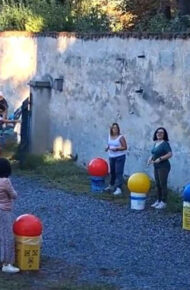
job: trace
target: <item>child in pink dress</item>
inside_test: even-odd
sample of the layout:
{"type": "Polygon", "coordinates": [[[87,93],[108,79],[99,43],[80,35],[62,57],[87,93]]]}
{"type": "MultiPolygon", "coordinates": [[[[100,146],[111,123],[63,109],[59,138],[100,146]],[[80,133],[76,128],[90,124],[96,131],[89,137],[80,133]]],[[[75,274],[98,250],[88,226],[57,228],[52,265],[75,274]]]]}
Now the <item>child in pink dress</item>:
{"type": "Polygon", "coordinates": [[[19,268],[13,266],[15,259],[15,244],[13,230],[12,231],[13,217],[12,208],[13,200],[16,199],[17,195],[16,191],[15,191],[9,178],[11,174],[11,166],[8,160],[4,158],[0,158],[0,260],[3,264],[2,269],[3,272],[14,273],[21,271],[19,268]]]}

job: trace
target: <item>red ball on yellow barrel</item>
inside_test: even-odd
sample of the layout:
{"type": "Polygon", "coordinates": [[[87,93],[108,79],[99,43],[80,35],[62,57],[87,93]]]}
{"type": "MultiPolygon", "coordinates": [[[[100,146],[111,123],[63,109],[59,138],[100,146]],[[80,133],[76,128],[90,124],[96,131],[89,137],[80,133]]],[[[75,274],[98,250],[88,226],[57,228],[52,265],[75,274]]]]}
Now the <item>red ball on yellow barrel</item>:
{"type": "Polygon", "coordinates": [[[32,237],[41,235],[42,231],[42,224],[39,218],[31,214],[23,214],[16,219],[13,225],[13,231],[16,235],[21,236],[28,236],[32,237]]]}

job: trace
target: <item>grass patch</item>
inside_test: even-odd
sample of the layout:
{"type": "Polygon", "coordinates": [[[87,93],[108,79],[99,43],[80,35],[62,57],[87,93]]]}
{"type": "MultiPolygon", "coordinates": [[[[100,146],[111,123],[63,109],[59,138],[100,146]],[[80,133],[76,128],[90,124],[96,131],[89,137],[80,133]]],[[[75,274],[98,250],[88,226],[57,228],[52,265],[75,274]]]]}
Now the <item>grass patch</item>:
{"type": "MultiPolygon", "coordinates": [[[[77,163],[71,159],[63,159],[55,160],[52,154],[36,155],[30,154],[26,154],[24,158],[21,167],[14,159],[17,149],[17,145],[13,144],[9,144],[3,151],[3,156],[11,160],[13,164],[13,171],[18,175],[23,175],[33,177],[37,176],[41,178],[48,186],[58,188],[70,192],[77,194],[91,194],[94,198],[98,199],[105,200],[121,205],[125,205],[130,203],[130,193],[126,185],[128,178],[126,175],[125,178],[123,188],[123,194],[116,197],[109,193],[91,193],[91,181],[88,175],[86,168],[77,165],[77,163]]],[[[182,198],[179,193],[169,189],[168,198],[168,206],[166,211],[173,213],[182,212],[183,204],[182,198]]],[[[154,181],[152,181],[152,185],[148,197],[147,203],[150,204],[157,198],[156,194],[157,190],[154,181]]],[[[106,185],[109,182],[108,177],[106,179],[106,185]]]]}
{"type": "MultiPolygon", "coordinates": [[[[172,213],[181,213],[183,208],[183,200],[180,194],[171,189],[168,189],[168,199],[166,211],[172,213]]],[[[151,186],[151,190],[150,190],[148,199],[150,204],[152,204],[157,198],[157,191],[155,182],[152,179],[151,186]]]]}
{"type": "MultiPolygon", "coordinates": [[[[77,194],[91,194],[91,182],[90,177],[87,172],[86,168],[79,166],[76,162],[71,159],[60,159],[58,160],[54,159],[52,154],[47,154],[38,156],[30,154],[26,155],[22,164],[21,169],[18,164],[13,162],[13,167],[14,171],[17,175],[36,176],[40,177],[48,186],[57,188],[77,194]]],[[[109,193],[93,193],[93,197],[109,201],[120,204],[125,204],[128,202],[129,192],[126,186],[123,186],[123,195],[116,197],[109,193]]],[[[108,178],[106,178],[106,185],[108,182],[108,178]]]]}
{"type": "Polygon", "coordinates": [[[28,174],[33,176],[37,175],[44,179],[48,184],[57,188],[63,189],[67,191],[71,191],[77,193],[82,193],[89,192],[89,187],[90,181],[85,168],[77,166],[74,160],[65,159],[55,160],[51,154],[38,156],[34,155],[27,155],[22,165],[21,169],[15,166],[15,172],[19,174],[24,174],[28,175],[28,174]]]}
{"type": "Polygon", "coordinates": [[[168,196],[168,205],[167,210],[170,212],[176,213],[177,212],[182,212],[183,208],[183,199],[181,195],[180,197],[180,194],[173,191],[169,189],[168,196]]]}
{"type": "MultiPolygon", "coordinates": [[[[78,166],[75,161],[66,159],[55,160],[51,154],[39,156],[31,155],[26,156],[25,160],[22,166],[22,171],[21,169],[20,174],[24,174],[36,176],[36,175],[40,176],[50,186],[54,187],[78,194],[84,193],[88,194],[92,194],[90,184],[91,184],[90,177],[88,176],[86,168],[78,166]]],[[[119,196],[115,196],[109,193],[93,193],[93,197],[97,199],[106,200],[121,205],[125,205],[130,203],[130,193],[126,185],[128,178],[126,175],[125,178],[123,188],[123,194],[119,196]]],[[[167,211],[174,213],[182,211],[182,199],[178,193],[171,190],[169,190],[168,199],[168,204],[167,211]]],[[[157,190],[154,181],[152,181],[152,185],[148,197],[148,204],[153,202],[157,198],[156,194],[157,190]]],[[[106,179],[106,185],[109,182],[108,177],[106,179]]]]}

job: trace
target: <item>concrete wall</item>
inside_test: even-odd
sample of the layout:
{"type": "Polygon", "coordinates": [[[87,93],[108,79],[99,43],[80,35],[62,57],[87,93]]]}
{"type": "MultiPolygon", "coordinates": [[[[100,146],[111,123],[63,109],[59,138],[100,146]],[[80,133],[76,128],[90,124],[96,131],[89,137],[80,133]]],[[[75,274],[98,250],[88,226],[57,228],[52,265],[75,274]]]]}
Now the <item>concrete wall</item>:
{"type": "Polygon", "coordinates": [[[189,117],[190,101],[190,39],[157,39],[153,38],[141,39],[133,37],[123,37],[111,35],[98,38],[86,39],[78,38],[73,35],[66,36],[61,34],[56,37],[9,36],[0,36],[0,87],[5,93],[12,108],[28,94],[27,82],[31,79],[40,80],[47,74],[54,79],[60,76],[64,76],[63,92],[52,89],[49,105],[49,124],[47,149],[54,149],[59,156],[59,150],[65,155],[77,153],[81,164],[86,164],[91,158],[99,156],[107,159],[107,155],[104,151],[111,122],[119,122],[122,132],[126,136],[129,148],[125,170],[125,174],[130,174],[139,171],[145,171],[152,176],[152,168],[146,168],[146,161],[153,143],[152,136],[157,126],[164,126],[168,131],[171,145],[174,155],[171,161],[172,169],[169,180],[171,186],[179,190],[190,180],[190,121],[189,117]]]}

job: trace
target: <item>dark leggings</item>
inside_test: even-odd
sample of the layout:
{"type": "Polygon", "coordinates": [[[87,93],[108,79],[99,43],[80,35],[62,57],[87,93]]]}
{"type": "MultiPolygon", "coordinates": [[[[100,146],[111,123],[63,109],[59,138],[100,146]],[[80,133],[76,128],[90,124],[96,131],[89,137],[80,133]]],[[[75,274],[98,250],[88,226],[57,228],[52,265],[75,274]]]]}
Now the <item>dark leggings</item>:
{"type": "Polygon", "coordinates": [[[170,171],[170,167],[165,167],[167,168],[154,168],[154,172],[155,180],[158,192],[158,200],[160,201],[167,202],[167,197],[168,193],[167,186],[168,175],[170,171]]]}
{"type": "Polygon", "coordinates": [[[119,187],[120,188],[122,187],[123,179],[124,166],[126,157],[127,156],[124,155],[116,157],[112,158],[109,158],[110,166],[110,173],[111,177],[110,182],[111,185],[115,185],[115,187],[119,187]]]}

